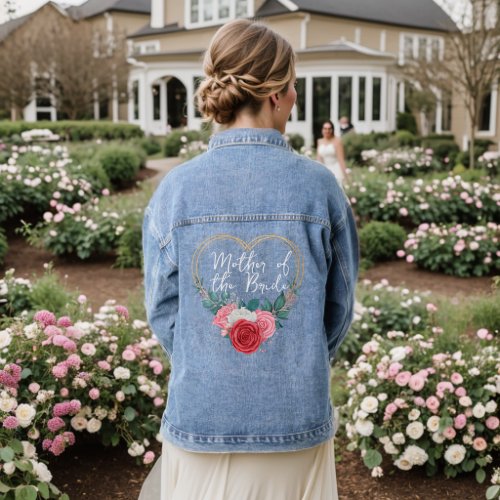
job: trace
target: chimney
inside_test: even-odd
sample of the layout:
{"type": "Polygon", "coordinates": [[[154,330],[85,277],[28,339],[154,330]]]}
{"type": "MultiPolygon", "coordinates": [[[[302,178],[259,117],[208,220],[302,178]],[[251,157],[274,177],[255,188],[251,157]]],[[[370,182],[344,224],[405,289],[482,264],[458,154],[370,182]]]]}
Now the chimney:
{"type": "Polygon", "coordinates": [[[165,11],[164,9],[165,5],[165,0],[151,0],[151,19],[150,24],[152,28],[160,28],[164,27],[165,11]]]}

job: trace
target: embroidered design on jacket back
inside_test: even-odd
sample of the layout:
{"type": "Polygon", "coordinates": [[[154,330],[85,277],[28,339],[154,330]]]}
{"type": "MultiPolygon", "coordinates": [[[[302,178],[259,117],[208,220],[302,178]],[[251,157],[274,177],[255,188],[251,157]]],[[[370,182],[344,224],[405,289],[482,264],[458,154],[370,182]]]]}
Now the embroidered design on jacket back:
{"type": "Polygon", "coordinates": [[[222,336],[229,339],[234,349],[245,354],[251,354],[259,350],[262,344],[269,341],[283,325],[282,321],[286,321],[295,302],[303,279],[304,271],[303,257],[297,245],[285,237],[274,234],[261,235],[248,242],[228,234],[218,234],[203,241],[194,252],[192,260],[192,275],[194,284],[201,298],[202,305],[215,316],[211,323],[219,328],[222,336]]]}

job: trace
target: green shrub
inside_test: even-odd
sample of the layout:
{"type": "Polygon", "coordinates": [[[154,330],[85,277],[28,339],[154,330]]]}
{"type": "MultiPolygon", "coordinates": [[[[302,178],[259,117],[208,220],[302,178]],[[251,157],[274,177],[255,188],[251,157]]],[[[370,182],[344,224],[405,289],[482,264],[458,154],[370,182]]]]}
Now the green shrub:
{"type": "Polygon", "coordinates": [[[97,138],[106,140],[119,139],[130,139],[134,137],[143,137],[143,131],[136,125],[125,123],[116,123],[109,121],[92,121],[49,121],[27,122],[21,121],[17,122],[5,121],[0,121],[0,137],[11,138],[18,136],[24,131],[34,129],[47,129],[67,140],[74,141],[97,139],[97,138]]]}
{"type": "Polygon", "coordinates": [[[206,142],[208,138],[207,132],[202,131],[198,130],[190,130],[186,131],[178,130],[174,130],[167,135],[165,139],[164,146],[164,152],[166,157],[174,157],[179,156],[180,151],[183,146],[189,142],[194,141],[202,141],[206,142]]]}
{"type": "Polygon", "coordinates": [[[395,259],[397,250],[402,249],[406,238],[406,233],[404,229],[397,224],[386,222],[381,222],[373,221],[364,226],[359,233],[361,253],[363,257],[373,262],[377,262],[395,259]]]}
{"type": "Polygon", "coordinates": [[[446,158],[452,163],[457,156],[460,150],[458,146],[455,142],[453,138],[451,138],[433,135],[434,136],[428,136],[423,138],[421,143],[424,148],[429,148],[433,150],[433,154],[440,159],[443,160],[446,158]]]}
{"type": "Polygon", "coordinates": [[[408,131],[415,135],[417,134],[417,126],[415,118],[412,113],[397,113],[397,130],[401,130],[408,131]]]}
{"type": "Polygon", "coordinates": [[[141,166],[142,159],[137,149],[131,146],[106,146],[98,152],[96,159],[102,167],[112,185],[119,188],[129,185],[133,182],[141,166]]]}
{"type": "Polygon", "coordinates": [[[361,155],[362,151],[372,149],[383,149],[388,146],[389,138],[389,133],[381,133],[359,134],[351,133],[345,135],[342,139],[344,147],[346,159],[358,163],[362,163],[362,157],[361,155]]]}
{"type": "Polygon", "coordinates": [[[141,147],[148,156],[158,154],[162,149],[160,141],[156,138],[152,136],[148,136],[137,140],[137,144],[141,147]]]}
{"type": "Polygon", "coordinates": [[[300,151],[303,146],[304,146],[305,142],[305,141],[302,135],[298,134],[292,134],[294,133],[290,134],[286,134],[286,137],[290,146],[296,151],[300,151]]]}
{"type": "Polygon", "coordinates": [[[472,320],[473,324],[476,329],[485,328],[492,332],[497,332],[497,335],[500,334],[500,291],[496,290],[491,296],[483,297],[476,299],[471,302],[472,316],[472,320]]]}
{"type": "Polygon", "coordinates": [[[88,181],[92,183],[95,191],[101,191],[105,188],[110,188],[111,186],[110,180],[108,176],[101,163],[97,159],[93,159],[87,161],[83,163],[83,167],[82,174],[88,181]]]}
{"type": "Polygon", "coordinates": [[[126,228],[119,238],[116,252],[117,258],[115,264],[116,267],[123,268],[142,268],[142,218],[134,214],[134,216],[130,216],[125,222],[125,226],[126,228]]]}
{"type": "Polygon", "coordinates": [[[30,304],[32,309],[37,310],[49,310],[53,312],[57,315],[68,314],[68,308],[75,300],[75,295],[68,291],[61,282],[57,274],[53,273],[50,265],[48,269],[43,276],[32,283],[32,288],[30,296],[30,304]]]}
{"type": "Polygon", "coordinates": [[[420,142],[414,134],[409,131],[405,130],[399,130],[395,133],[394,137],[397,143],[398,147],[412,146],[417,146],[420,142]]]}
{"type": "Polygon", "coordinates": [[[3,230],[0,227],[0,266],[3,266],[5,257],[7,253],[8,249],[8,244],[6,236],[3,230]]]}

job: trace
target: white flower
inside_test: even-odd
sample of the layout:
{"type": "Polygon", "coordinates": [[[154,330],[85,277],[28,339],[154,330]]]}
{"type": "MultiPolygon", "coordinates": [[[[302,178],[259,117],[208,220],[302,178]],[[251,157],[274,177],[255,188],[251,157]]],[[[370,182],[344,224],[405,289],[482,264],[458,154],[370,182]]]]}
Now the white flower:
{"type": "Polygon", "coordinates": [[[466,453],[466,448],[462,445],[456,444],[452,444],[446,451],[444,455],[445,460],[452,465],[456,465],[460,463],[464,460],[466,453]]]}
{"type": "Polygon", "coordinates": [[[0,330],[0,349],[2,349],[10,345],[10,344],[12,340],[11,330],[10,329],[0,330]]]}
{"type": "Polygon", "coordinates": [[[375,478],[378,478],[383,476],[383,470],[382,468],[378,466],[379,467],[374,467],[371,472],[371,476],[375,478]]]}
{"type": "Polygon", "coordinates": [[[497,408],[497,404],[495,401],[491,400],[487,402],[485,406],[485,410],[487,413],[491,413],[495,412],[497,408]]]}
{"type": "Polygon", "coordinates": [[[474,416],[474,417],[479,419],[483,417],[485,417],[484,416],[486,412],[485,406],[481,403],[478,403],[473,407],[472,412],[474,416]]]}
{"type": "Polygon", "coordinates": [[[480,370],[478,368],[474,367],[469,370],[469,374],[472,376],[476,376],[480,375],[480,370]]]}
{"type": "Polygon", "coordinates": [[[15,398],[11,397],[4,397],[0,398],[0,410],[4,412],[9,413],[16,408],[17,404],[17,400],[15,398]]]}
{"type": "Polygon", "coordinates": [[[40,433],[38,429],[34,428],[31,428],[28,432],[27,434],[29,438],[36,441],[40,437],[40,433]]]}
{"type": "Polygon", "coordinates": [[[77,431],[82,431],[86,429],[88,424],[88,423],[87,419],[81,416],[77,415],[70,420],[71,427],[77,431]]]}
{"type": "Polygon", "coordinates": [[[424,432],[424,427],[422,423],[417,421],[410,423],[406,428],[406,434],[412,439],[416,440],[420,438],[423,434],[424,432]]]}
{"type": "Polygon", "coordinates": [[[405,347],[401,346],[399,346],[391,349],[389,353],[391,356],[391,361],[395,362],[403,360],[406,356],[406,351],[405,347]]]}
{"type": "Polygon", "coordinates": [[[409,414],[408,417],[408,418],[410,421],[414,421],[418,419],[420,415],[420,411],[416,409],[412,409],[409,414]]]}
{"type": "Polygon", "coordinates": [[[427,427],[430,432],[437,432],[439,428],[440,422],[440,417],[435,415],[429,418],[427,422],[427,427]]]}
{"type": "Polygon", "coordinates": [[[377,397],[379,401],[380,401],[384,402],[383,401],[387,400],[388,396],[386,393],[379,393],[377,397]]]}
{"type": "Polygon", "coordinates": [[[33,470],[38,479],[43,482],[49,482],[51,481],[53,476],[47,467],[46,464],[37,462],[35,460],[31,460],[31,462],[33,466],[33,470]]]}
{"type": "Polygon", "coordinates": [[[141,456],[145,451],[145,449],[143,445],[137,442],[133,442],[129,448],[128,450],[128,454],[133,457],[137,456],[141,456]]]}
{"type": "Polygon", "coordinates": [[[410,445],[405,449],[404,453],[404,457],[409,460],[412,465],[422,465],[428,460],[428,456],[425,450],[415,445],[410,445]]]}
{"type": "Polygon", "coordinates": [[[444,434],[438,433],[440,432],[436,432],[432,435],[432,439],[435,443],[439,444],[443,443],[445,439],[443,435],[444,434]]]}
{"type": "Polygon", "coordinates": [[[88,421],[87,426],[87,432],[92,433],[96,433],[100,430],[102,426],[102,422],[96,418],[92,418],[88,421]]]}
{"type": "Polygon", "coordinates": [[[471,445],[473,441],[472,437],[468,435],[464,435],[462,439],[463,443],[466,445],[471,445]]]}
{"type": "Polygon", "coordinates": [[[253,322],[255,322],[257,318],[257,314],[245,308],[239,308],[241,309],[236,309],[231,312],[227,317],[227,321],[230,326],[234,324],[237,320],[244,319],[253,322]]]}
{"type": "Polygon", "coordinates": [[[368,413],[373,413],[377,412],[378,406],[378,399],[372,396],[367,396],[362,401],[360,406],[362,410],[368,413]]]}
{"type": "Polygon", "coordinates": [[[459,400],[459,404],[462,406],[467,407],[472,405],[472,401],[470,397],[468,396],[461,396],[459,400]]]}
{"type": "Polygon", "coordinates": [[[393,442],[397,445],[401,445],[405,443],[405,437],[403,433],[399,432],[400,433],[395,433],[392,437],[393,442]]]}
{"type": "Polygon", "coordinates": [[[113,372],[115,378],[118,379],[129,379],[130,377],[130,370],[127,368],[119,366],[120,367],[115,368],[113,372]]]}
{"type": "Polygon", "coordinates": [[[399,453],[399,449],[395,447],[395,445],[390,441],[385,444],[384,445],[384,451],[388,454],[394,455],[399,453]]]}
{"type": "Polygon", "coordinates": [[[21,427],[25,428],[29,426],[33,419],[36,414],[36,410],[33,406],[26,404],[22,404],[17,407],[15,414],[21,427]]]}
{"type": "Polygon", "coordinates": [[[37,457],[36,456],[36,449],[34,445],[27,441],[22,441],[23,453],[25,458],[29,459],[37,457]]]}
{"type": "Polygon", "coordinates": [[[358,433],[359,434],[367,437],[372,435],[374,429],[374,425],[370,420],[358,419],[355,423],[355,428],[358,433]]]}
{"type": "Polygon", "coordinates": [[[14,472],[16,468],[14,462],[6,462],[3,466],[3,471],[8,475],[12,475],[14,472]]]}
{"type": "Polygon", "coordinates": [[[380,442],[385,445],[386,444],[390,442],[390,438],[387,436],[381,436],[379,439],[380,442]]]}
{"type": "Polygon", "coordinates": [[[358,394],[363,395],[365,392],[366,394],[366,386],[363,384],[357,384],[356,388],[356,392],[357,390],[358,394]]]}
{"type": "Polygon", "coordinates": [[[408,471],[412,468],[412,464],[410,462],[405,456],[401,456],[401,457],[393,463],[400,469],[404,471],[408,471]]]}

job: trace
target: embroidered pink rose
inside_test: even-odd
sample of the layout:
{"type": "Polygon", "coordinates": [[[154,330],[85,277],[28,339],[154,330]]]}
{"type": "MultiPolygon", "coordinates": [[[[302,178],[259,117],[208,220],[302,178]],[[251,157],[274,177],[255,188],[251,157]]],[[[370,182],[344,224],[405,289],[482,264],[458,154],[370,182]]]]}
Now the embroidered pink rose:
{"type": "Polygon", "coordinates": [[[242,319],[235,322],[230,331],[230,338],[233,346],[236,350],[245,354],[250,354],[257,351],[263,339],[262,338],[257,323],[242,319]]]}
{"type": "Polygon", "coordinates": [[[257,316],[256,324],[258,325],[260,332],[261,337],[265,340],[271,337],[275,332],[276,328],[274,316],[270,312],[258,310],[256,310],[257,316]]]}
{"type": "Polygon", "coordinates": [[[237,304],[231,303],[233,304],[228,304],[222,307],[218,310],[214,319],[213,324],[217,326],[227,333],[224,334],[227,335],[228,331],[228,325],[227,318],[231,312],[237,308],[237,304]]]}

